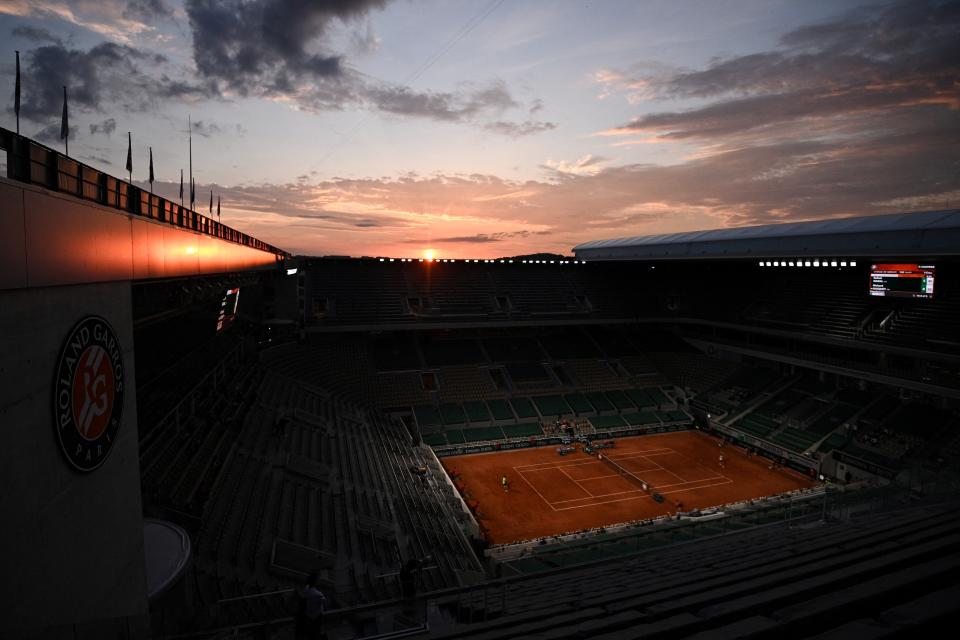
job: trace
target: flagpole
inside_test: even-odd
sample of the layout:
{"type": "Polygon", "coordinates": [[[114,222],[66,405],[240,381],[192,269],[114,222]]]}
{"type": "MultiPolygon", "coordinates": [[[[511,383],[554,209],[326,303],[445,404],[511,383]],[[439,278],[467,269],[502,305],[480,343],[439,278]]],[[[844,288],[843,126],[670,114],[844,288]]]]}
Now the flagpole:
{"type": "Polygon", "coordinates": [[[20,80],[20,63],[19,52],[17,49],[16,54],[16,69],[15,92],[15,100],[16,130],[18,137],[20,133],[20,95],[21,91],[20,80]]]}
{"type": "Polygon", "coordinates": [[[188,114],[188,130],[189,152],[189,173],[191,188],[191,200],[190,209],[192,210],[194,206],[193,178],[192,169],[192,127],[191,116],[188,114]]]}
{"type": "Polygon", "coordinates": [[[69,125],[67,101],[67,89],[64,84],[63,89],[64,100],[63,105],[62,121],[61,134],[65,141],[65,155],[69,158],[69,125]]]}
{"type": "Polygon", "coordinates": [[[128,148],[126,164],[126,168],[128,171],[128,181],[132,186],[132,137],[131,132],[128,131],[128,148]]]}

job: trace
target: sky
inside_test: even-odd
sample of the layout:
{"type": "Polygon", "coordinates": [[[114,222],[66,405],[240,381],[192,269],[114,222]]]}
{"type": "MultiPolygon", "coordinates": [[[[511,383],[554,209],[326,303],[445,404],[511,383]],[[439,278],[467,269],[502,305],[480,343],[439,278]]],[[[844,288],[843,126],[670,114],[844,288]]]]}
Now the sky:
{"type": "Polygon", "coordinates": [[[145,182],[150,148],[155,162],[155,192],[177,199],[181,169],[188,174],[188,131],[192,127],[193,169],[201,212],[213,193],[222,200],[222,222],[298,254],[411,257],[486,258],[544,252],[567,254],[578,243],[597,239],[958,206],[960,196],[960,3],[956,0],[703,0],[536,0],[0,0],[0,126],[14,129],[14,49],[22,52],[21,132],[59,150],[63,85],[69,94],[71,156],[122,178],[129,131],[133,140],[134,182],[145,182]]]}

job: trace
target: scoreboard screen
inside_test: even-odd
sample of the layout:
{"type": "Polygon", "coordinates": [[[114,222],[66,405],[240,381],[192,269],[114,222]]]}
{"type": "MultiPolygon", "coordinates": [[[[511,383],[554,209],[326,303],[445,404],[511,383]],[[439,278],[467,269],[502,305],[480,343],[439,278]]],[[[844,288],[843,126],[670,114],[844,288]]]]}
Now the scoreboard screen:
{"type": "Polygon", "coordinates": [[[240,288],[228,289],[221,302],[217,324],[217,332],[227,329],[231,326],[236,316],[237,311],[240,288]]]}
{"type": "Polygon", "coordinates": [[[929,299],[934,296],[935,266],[910,263],[884,263],[871,265],[870,280],[870,296],[918,298],[929,299]]]}

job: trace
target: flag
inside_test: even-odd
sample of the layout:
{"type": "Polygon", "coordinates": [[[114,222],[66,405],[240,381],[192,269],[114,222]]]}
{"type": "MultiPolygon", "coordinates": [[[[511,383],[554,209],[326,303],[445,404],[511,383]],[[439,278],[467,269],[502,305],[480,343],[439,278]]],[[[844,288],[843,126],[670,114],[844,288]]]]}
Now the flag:
{"type": "Polygon", "coordinates": [[[209,212],[212,216],[213,210],[213,198],[212,189],[210,192],[209,212]]]}
{"type": "Polygon", "coordinates": [[[183,178],[183,171],[181,168],[180,173],[180,182],[179,197],[181,201],[181,206],[183,202],[184,191],[183,178]]]}
{"type": "Polygon", "coordinates": [[[132,174],[132,139],[131,134],[132,133],[128,132],[128,148],[125,167],[128,173],[132,174]]]}
{"type": "Polygon", "coordinates": [[[190,199],[190,207],[191,211],[194,207],[195,199],[195,181],[191,176],[190,199]]]}
{"type": "Polygon", "coordinates": [[[220,218],[220,208],[221,210],[220,201],[220,197],[218,194],[217,201],[217,211],[218,221],[220,218]]]}
{"type": "Polygon", "coordinates": [[[154,168],[152,154],[152,147],[149,147],[149,182],[151,185],[151,190],[155,178],[154,173],[154,168]]]}
{"type": "Polygon", "coordinates": [[[16,67],[15,86],[14,107],[17,125],[17,133],[19,136],[19,117],[20,113],[21,91],[20,66],[19,51],[16,51],[16,67]]]}
{"type": "Polygon", "coordinates": [[[63,87],[63,103],[61,127],[60,138],[66,141],[66,153],[68,154],[69,125],[68,118],[67,90],[65,84],[63,87]]]}

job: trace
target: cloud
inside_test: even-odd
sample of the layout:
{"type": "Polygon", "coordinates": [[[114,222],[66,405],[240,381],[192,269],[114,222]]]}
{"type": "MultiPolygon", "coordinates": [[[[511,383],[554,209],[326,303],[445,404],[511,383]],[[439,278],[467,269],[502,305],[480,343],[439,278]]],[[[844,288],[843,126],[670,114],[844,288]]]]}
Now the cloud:
{"type": "MultiPolygon", "coordinates": [[[[406,175],[393,179],[332,179],[314,182],[309,174],[289,184],[264,184],[214,188],[224,196],[224,221],[287,250],[314,255],[333,254],[417,256],[422,248],[434,246],[446,257],[492,257],[537,252],[566,252],[577,243],[594,239],[855,215],[889,213],[914,208],[937,208],[960,192],[960,169],[956,150],[960,145],[954,114],[936,105],[926,105],[924,115],[908,110],[876,120],[884,127],[872,135],[863,135],[859,128],[873,126],[854,118],[847,136],[744,140],[735,148],[721,144],[668,167],[646,164],[609,166],[606,158],[589,155],[570,161],[550,161],[544,166],[551,172],[542,180],[513,181],[492,175],[406,175]]],[[[171,196],[178,186],[170,183],[171,196]]]]}
{"type": "Polygon", "coordinates": [[[122,13],[123,17],[128,19],[146,23],[165,19],[169,19],[173,17],[173,10],[162,0],[129,0],[122,13]]]}
{"type": "Polygon", "coordinates": [[[547,160],[543,167],[558,174],[569,175],[595,175],[603,170],[603,164],[609,160],[604,157],[587,154],[573,162],[547,160]]]}
{"type": "Polygon", "coordinates": [[[379,110],[397,115],[425,117],[442,121],[465,121],[489,110],[498,111],[517,106],[502,82],[495,82],[485,87],[468,89],[455,93],[416,92],[407,87],[397,86],[369,86],[364,91],[374,107],[379,110]]]}
{"type": "Polygon", "coordinates": [[[686,139],[717,142],[725,139],[731,148],[742,145],[741,136],[775,135],[806,139],[812,130],[819,136],[857,133],[868,136],[888,128],[879,118],[889,118],[903,124],[903,112],[926,118],[931,106],[955,113],[960,107],[960,50],[955,41],[960,28],[960,4],[933,0],[901,0],[892,4],[859,8],[823,23],[801,27],[783,35],[779,49],[713,61],[705,69],[632,79],[632,84],[642,83],[650,97],[661,100],[696,99],[711,101],[694,110],[649,112],[604,133],[615,135],[652,135],[668,139],[686,139]]]}
{"type": "Polygon", "coordinates": [[[12,36],[40,43],[45,42],[61,45],[62,41],[45,28],[35,27],[28,25],[14,27],[11,32],[12,36]]]}
{"type": "Polygon", "coordinates": [[[145,35],[155,30],[150,24],[157,18],[156,10],[161,10],[165,5],[158,0],[80,0],[0,0],[0,13],[22,17],[31,17],[43,20],[59,20],[84,29],[116,43],[128,45],[135,41],[141,42],[145,35]]]}
{"type": "MultiPolygon", "coordinates": [[[[48,145],[62,145],[63,141],[60,136],[61,132],[61,126],[59,122],[56,124],[51,124],[42,128],[35,133],[32,138],[48,145]]],[[[69,137],[75,140],[79,130],[77,126],[69,126],[69,137]]]]}
{"type": "Polygon", "coordinates": [[[412,239],[404,240],[403,243],[421,246],[432,244],[484,244],[497,243],[512,239],[526,238],[532,235],[548,235],[550,231],[542,231],[532,232],[528,230],[519,230],[521,231],[507,232],[482,233],[466,236],[459,236],[432,238],[412,239]]]}
{"type": "Polygon", "coordinates": [[[168,61],[165,56],[140,50],[127,45],[105,42],[86,50],[69,48],[62,45],[46,45],[28,52],[25,57],[24,79],[42,78],[43,82],[31,84],[31,91],[24,91],[23,116],[38,122],[59,115],[62,105],[62,87],[67,86],[71,107],[81,110],[100,111],[105,104],[128,111],[144,111],[154,108],[158,101],[183,94],[207,95],[202,87],[188,88],[180,82],[172,82],[165,74],[156,75],[155,69],[164,67],[168,61]]]}
{"type": "Polygon", "coordinates": [[[185,8],[193,33],[194,58],[198,71],[203,77],[223,83],[229,89],[242,95],[260,92],[261,87],[287,89],[300,82],[321,82],[343,75],[342,56],[325,50],[321,40],[335,20],[347,21],[363,17],[372,9],[384,7],[386,0],[341,0],[337,2],[315,2],[311,0],[186,0],[185,8]]]}
{"type": "MultiPolygon", "coordinates": [[[[285,100],[304,110],[316,111],[364,108],[398,116],[422,118],[445,122],[464,122],[480,125],[507,110],[520,107],[502,81],[495,79],[483,84],[464,83],[452,91],[422,90],[365,76],[349,66],[343,53],[332,51],[329,43],[333,24],[357,22],[387,4],[387,0],[346,0],[330,3],[307,0],[187,0],[185,7],[192,31],[194,61],[204,86],[221,95],[233,94],[285,100]]],[[[528,135],[553,127],[552,123],[525,122],[513,123],[500,119],[489,124],[490,130],[512,136],[528,135]]],[[[368,20],[362,32],[354,32],[350,46],[363,54],[375,50],[379,43],[368,20]]]]}
{"type": "Polygon", "coordinates": [[[91,136],[102,132],[104,135],[109,136],[116,130],[117,124],[115,118],[109,118],[100,123],[94,123],[89,125],[89,130],[91,136]]]}
{"type": "Polygon", "coordinates": [[[214,122],[204,121],[202,120],[192,121],[192,126],[193,132],[203,137],[207,138],[213,135],[220,134],[222,131],[221,127],[214,122]]]}
{"type": "Polygon", "coordinates": [[[381,44],[381,39],[373,30],[372,23],[368,20],[363,31],[357,30],[352,32],[350,39],[350,49],[355,53],[362,55],[368,55],[379,51],[381,44]]]}
{"type": "Polygon", "coordinates": [[[92,164],[97,165],[106,165],[111,166],[114,164],[109,160],[100,156],[92,155],[84,155],[86,156],[81,156],[81,158],[88,161],[92,164]]]}
{"type": "Polygon", "coordinates": [[[520,123],[505,121],[490,122],[482,126],[484,129],[491,132],[515,138],[539,133],[551,130],[557,127],[556,123],[550,122],[534,121],[528,120],[520,123]]]}

